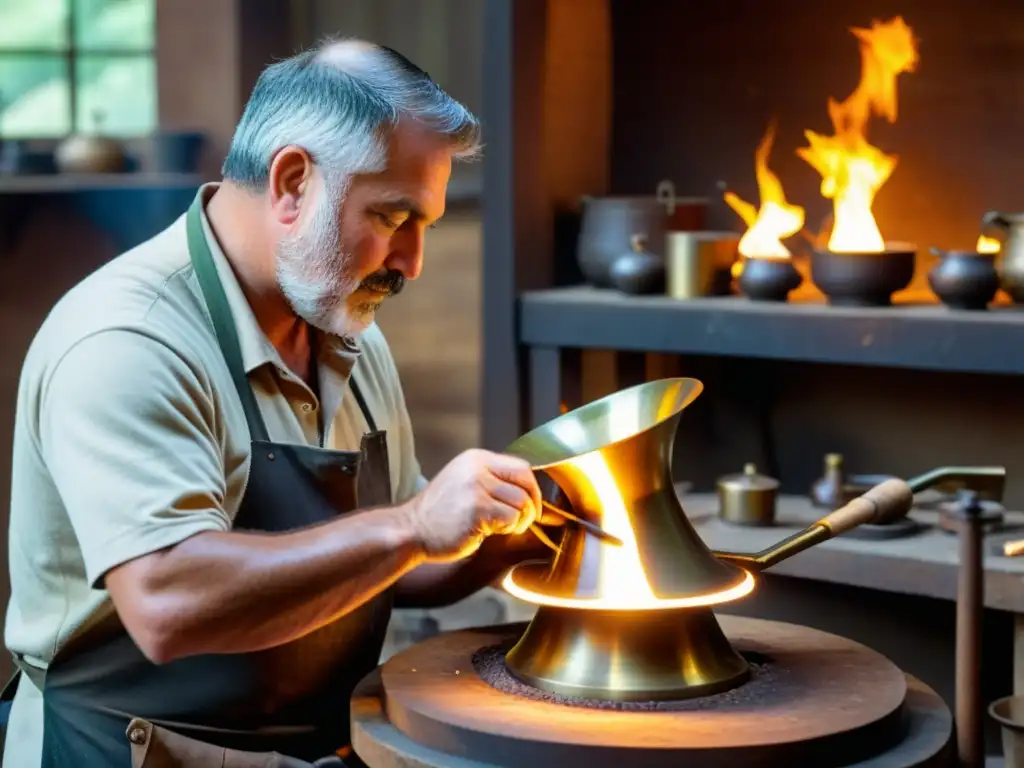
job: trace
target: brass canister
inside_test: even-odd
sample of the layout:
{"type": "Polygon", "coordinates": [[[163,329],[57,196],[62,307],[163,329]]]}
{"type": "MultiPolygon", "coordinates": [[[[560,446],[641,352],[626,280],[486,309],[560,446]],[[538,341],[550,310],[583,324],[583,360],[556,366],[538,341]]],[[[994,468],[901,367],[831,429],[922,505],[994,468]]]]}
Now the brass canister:
{"type": "Polygon", "coordinates": [[[671,297],[679,299],[692,299],[714,294],[719,274],[728,273],[737,256],[739,237],[736,233],[703,231],[691,232],[674,231],[667,234],[665,240],[666,293],[671,297]]]}
{"type": "Polygon", "coordinates": [[[732,524],[747,526],[770,526],[775,524],[776,502],[779,482],[773,478],[758,473],[756,465],[747,462],[742,473],[724,476],[718,480],[717,487],[719,503],[719,514],[722,519],[732,524]]]}

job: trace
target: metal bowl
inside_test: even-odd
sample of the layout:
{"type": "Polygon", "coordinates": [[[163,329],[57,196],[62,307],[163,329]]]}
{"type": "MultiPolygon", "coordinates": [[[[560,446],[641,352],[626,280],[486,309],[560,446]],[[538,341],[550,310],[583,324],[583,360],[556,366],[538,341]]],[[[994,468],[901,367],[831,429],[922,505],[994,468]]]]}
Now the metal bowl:
{"type": "Polygon", "coordinates": [[[869,307],[890,306],[892,294],[907,287],[913,278],[916,259],[916,246],[904,243],[889,243],[885,252],[862,252],[840,253],[816,249],[811,249],[811,276],[814,283],[828,298],[830,304],[838,306],[869,307]]]}

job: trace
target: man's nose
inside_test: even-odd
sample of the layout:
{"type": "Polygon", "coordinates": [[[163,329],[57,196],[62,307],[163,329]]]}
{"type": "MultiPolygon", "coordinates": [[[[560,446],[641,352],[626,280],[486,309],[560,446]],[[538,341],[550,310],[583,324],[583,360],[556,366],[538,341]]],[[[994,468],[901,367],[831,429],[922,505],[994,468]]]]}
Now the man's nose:
{"type": "Polygon", "coordinates": [[[398,271],[408,280],[415,280],[421,273],[423,261],[423,248],[424,240],[423,233],[418,227],[410,231],[401,233],[400,237],[392,238],[392,250],[388,257],[387,267],[398,271]]]}

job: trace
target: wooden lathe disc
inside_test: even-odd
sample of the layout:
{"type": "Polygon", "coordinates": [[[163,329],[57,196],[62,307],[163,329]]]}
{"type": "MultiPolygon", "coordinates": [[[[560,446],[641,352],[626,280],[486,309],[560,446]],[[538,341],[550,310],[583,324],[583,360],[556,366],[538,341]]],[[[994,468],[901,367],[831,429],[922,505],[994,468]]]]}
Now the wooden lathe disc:
{"type": "MultiPolygon", "coordinates": [[[[846,765],[893,749],[905,736],[907,677],[885,657],[853,641],[806,627],[748,618],[719,616],[720,623],[736,650],[754,648],[768,656],[779,672],[772,683],[783,688],[760,700],[733,699],[728,707],[677,711],[619,711],[578,707],[510,695],[488,684],[475,672],[471,658],[479,650],[520,636],[523,625],[452,632],[424,641],[394,656],[360,686],[352,700],[353,747],[374,768],[444,765],[497,766],[584,764],[591,768],[628,765],[635,768],[687,765],[740,767],[771,765],[817,766],[846,765]]],[[[934,743],[941,747],[949,740],[948,710],[933,701],[929,703],[940,716],[934,743]]]]}

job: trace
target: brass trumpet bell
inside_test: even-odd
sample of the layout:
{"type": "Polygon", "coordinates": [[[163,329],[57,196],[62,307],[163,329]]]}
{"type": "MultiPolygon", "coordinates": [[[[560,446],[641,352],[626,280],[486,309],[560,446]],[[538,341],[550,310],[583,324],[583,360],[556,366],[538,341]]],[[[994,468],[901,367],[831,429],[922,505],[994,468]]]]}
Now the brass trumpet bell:
{"type": "Polygon", "coordinates": [[[753,576],[743,568],[715,557],[693,529],[676,495],[670,473],[673,441],[683,411],[704,388],[696,379],[676,378],[651,382],[626,389],[561,416],[519,438],[506,450],[548,474],[564,492],[576,514],[593,522],[622,541],[622,546],[612,546],[580,527],[568,525],[552,564],[525,563],[512,570],[504,582],[508,592],[541,606],[523,636],[505,658],[512,674],[537,687],[564,695],[621,700],[646,700],[684,698],[709,694],[741,684],[749,675],[749,667],[724,636],[708,606],[741,597],[753,588],[753,576]]]}
{"type": "MultiPolygon", "coordinates": [[[[581,526],[568,524],[553,563],[525,563],[511,570],[502,584],[510,594],[540,607],[519,642],[505,655],[509,671],[532,685],[562,695],[619,700],[682,699],[722,691],[742,683],[749,675],[748,663],[731,646],[712,613],[712,607],[744,596],[754,588],[754,574],[808,548],[864,523],[885,523],[904,516],[913,504],[913,488],[902,480],[889,479],[837,510],[761,552],[751,554],[712,552],[695,532],[675,492],[670,473],[673,441],[683,410],[702,392],[702,383],[691,378],[672,378],[645,383],[616,393],[561,416],[522,436],[506,449],[554,479],[572,504],[573,512],[621,540],[621,546],[614,546],[581,526]]],[[[960,468],[957,475],[978,475],[978,470],[960,468]]]]}
{"type": "Polygon", "coordinates": [[[670,474],[673,442],[682,412],[702,392],[703,384],[693,378],[674,378],[650,382],[626,389],[571,411],[520,437],[506,449],[549,475],[564,492],[576,514],[595,523],[624,543],[614,548],[580,527],[568,526],[553,564],[524,564],[512,571],[510,587],[529,593],[539,603],[563,607],[615,610],[659,609],[705,606],[742,596],[752,585],[752,576],[735,564],[717,559],[693,529],[677,497],[670,474]]]}

